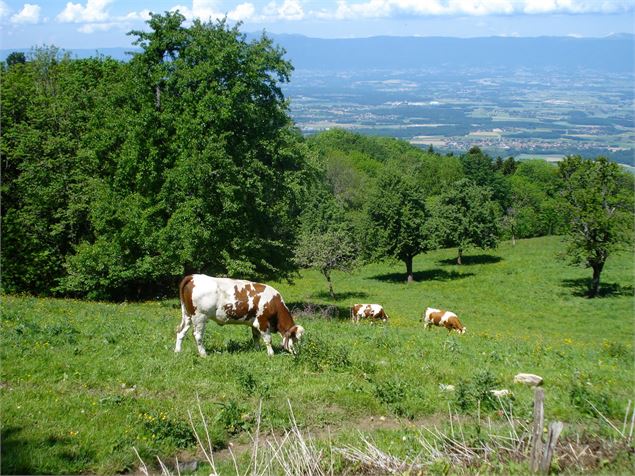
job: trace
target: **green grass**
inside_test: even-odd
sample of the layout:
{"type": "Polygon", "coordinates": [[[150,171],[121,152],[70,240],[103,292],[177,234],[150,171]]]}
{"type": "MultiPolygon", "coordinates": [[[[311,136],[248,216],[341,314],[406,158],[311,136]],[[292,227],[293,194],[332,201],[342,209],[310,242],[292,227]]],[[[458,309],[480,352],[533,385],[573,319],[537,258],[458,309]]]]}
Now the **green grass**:
{"type": "MultiPolygon", "coordinates": [[[[179,456],[180,460],[194,457],[196,450],[189,427],[188,412],[196,409],[197,394],[211,426],[212,440],[219,449],[230,441],[247,442],[247,432],[253,429],[258,401],[263,398],[262,427],[280,430],[289,427],[287,398],[301,427],[323,434],[327,426],[334,440],[355,441],[357,428],[379,435],[377,441],[398,452],[409,450],[404,429],[374,427],[380,416],[408,425],[447,420],[448,405],[461,415],[474,415],[479,397],[491,387],[513,389],[516,416],[531,418],[532,390],[511,383],[516,372],[535,372],[545,378],[546,420],[560,419],[566,422],[565,433],[576,428],[606,437],[611,432],[588,404],[589,400],[620,427],[628,401],[634,399],[633,258],[628,255],[610,257],[602,277],[606,293],[593,301],[582,296],[591,271],[570,267],[555,257],[564,248],[557,237],[505,243],[492,253],[469,253],[463,266],[454,265],[455,250],[441,250],[415,259],[416,283],[405,285],[403,264],[372,264],[352,273],[333,276],[337,302],[330,302],[325,281],[318,272],[306,271],[292,283],[274,283],[292,309],[310,304],[337,306],[340,317],[297,319],[308,330],[298,358],[282,352],[279,337],[274,339],[276,355],[269,359],[264,350],[251,348],[251,332],[242,326],[221,328],[210,322],[205,342],[209,357],[199,358],[190,334],[180,355],[173,354],[175,328],[181,318],[177,299],[159,302],[112,304],[3,295],[1,333],[2,473],[116,473],[137,468],[133,445],[147,462],[179,456]],[[469,331],[461,337],[437,328],[425,332],[419,320],[426,305],[455,311],[469,331]],[[381,302],[390,317],[388,325],[350,324],[347,308],[355,302],[381,302]],[[454,394],[439,393],[440,383],[456,385],[454,394]]],[[[481,411],[495,421],[502,418],[482,400],[481,411]]],[[[220,467],[233,468],[228,460],[220,467]]]]}

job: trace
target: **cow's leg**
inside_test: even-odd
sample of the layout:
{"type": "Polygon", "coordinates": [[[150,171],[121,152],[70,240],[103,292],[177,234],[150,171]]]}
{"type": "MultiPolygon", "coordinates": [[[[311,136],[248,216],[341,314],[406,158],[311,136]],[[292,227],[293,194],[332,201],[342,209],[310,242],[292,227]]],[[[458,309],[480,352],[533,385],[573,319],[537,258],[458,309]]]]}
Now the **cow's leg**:
{"type": "Polygon", "coordinates": [[[207,356],[205,349],[203,345],[203,341],[205,330],[206,324],[206,320],[205,316],[199,316],[197,319],[196,316],[193,320],[194,326],[194,332],[193,332],[196,343],[198,349],[199,355],[203,356],[207,356]]]}
{"type": "Polygon", "coordinates": [[[182,320],[180,325],[178,326],[177,331],[176,339],[175,352],[181,352],[182,346],[182,342],[189,329],[191,325],[191,317],[186,314],[185,310],[182,305],[182,320]]]}
{"type": "Polygon", "coordinates": [[[252,331],[252,337],[254,346],[258,348],[260,347],[260,342],[261,334],[260,329],[256,327],[257,325],[257,320],[255,324],[256,325],[253,325],[251,329],[252,331]]]}
{"type": "Polygon", "coordinates": [[[270,357],[274,355],[274,352],[271,344],[272,340],[272,338],[271,334],[268,329],[267,331],[261,333],[263,340],[265,343],[267,350],[267,352],[270,357]]]}

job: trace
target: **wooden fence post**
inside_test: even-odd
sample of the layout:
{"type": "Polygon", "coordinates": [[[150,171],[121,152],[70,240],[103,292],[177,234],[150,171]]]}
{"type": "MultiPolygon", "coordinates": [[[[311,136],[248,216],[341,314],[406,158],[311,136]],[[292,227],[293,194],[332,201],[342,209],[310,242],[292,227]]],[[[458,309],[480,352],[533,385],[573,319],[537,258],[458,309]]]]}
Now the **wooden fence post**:
{"type": "Polygon", "coordinates": [[[564,425],[559,421],[550,423],[549,428],[547,442],[541,464],[541,473],[548,474],[553,456],[556,444],[564,425]]]}
{"type": "Polygon", "coordinates": [[[542,435],[544,423],[544,390],[540,387],[536,387],[534,393],[533,425],[530,462],[530,470],[535,473],[539,471],[542,454],[543,443],[542,440],[542,435]]]}

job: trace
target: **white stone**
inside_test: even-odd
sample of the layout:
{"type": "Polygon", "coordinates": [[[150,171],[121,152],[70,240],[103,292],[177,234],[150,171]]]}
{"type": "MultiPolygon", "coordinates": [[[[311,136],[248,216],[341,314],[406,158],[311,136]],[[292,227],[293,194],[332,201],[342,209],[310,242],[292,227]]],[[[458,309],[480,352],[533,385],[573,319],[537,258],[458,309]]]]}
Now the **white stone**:
{"type": "Polygon", "coordinates": [[[524,384],[530,386],[538,386],[543,384],[543,378],[539,376],[534,374],[524,373],[518,373],[514,378],[514,382],[524,384]]]}

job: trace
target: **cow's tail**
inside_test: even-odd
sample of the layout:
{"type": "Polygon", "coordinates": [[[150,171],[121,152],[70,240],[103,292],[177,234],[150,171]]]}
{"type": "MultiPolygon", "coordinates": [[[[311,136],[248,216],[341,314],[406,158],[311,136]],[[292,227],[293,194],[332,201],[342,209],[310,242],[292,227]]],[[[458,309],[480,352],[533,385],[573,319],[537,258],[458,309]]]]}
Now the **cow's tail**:
{"type": "Polygon", "coordinates": [[[187,325],[191,315],[188,311],[186,303],[185,291],[185,287],[193,280],[193,276],[189,275],[182,279],[179,285],[179,297],[181,308],[182,315],[182,319],[181,323],[177,327],[177,332],[181,332],[187,325]]]}

